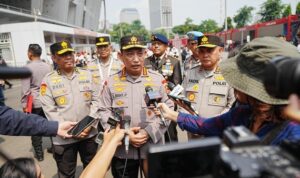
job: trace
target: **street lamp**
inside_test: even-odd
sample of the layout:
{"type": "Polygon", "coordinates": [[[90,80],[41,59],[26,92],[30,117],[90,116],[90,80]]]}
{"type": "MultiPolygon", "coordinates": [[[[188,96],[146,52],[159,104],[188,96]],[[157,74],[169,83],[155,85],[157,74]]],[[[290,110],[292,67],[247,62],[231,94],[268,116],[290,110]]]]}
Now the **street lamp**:
{"type": "Polygon", "coordinates": [[[225,31],[229,30],[228,29],[227,22],[227,0],[225,0],[225,31]]]}

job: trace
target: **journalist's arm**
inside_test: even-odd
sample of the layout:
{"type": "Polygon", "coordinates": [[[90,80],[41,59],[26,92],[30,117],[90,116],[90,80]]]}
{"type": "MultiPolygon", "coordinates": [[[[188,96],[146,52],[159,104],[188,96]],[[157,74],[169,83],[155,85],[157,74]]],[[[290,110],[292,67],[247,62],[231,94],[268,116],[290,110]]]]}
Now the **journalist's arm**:
{"type": "Polygon", "coordinates": [[[65,122],[61,124],[55,121],[49,121],[45,119],[38,115],[32,114],[26,114],[22,112],[14,110],[6,106],[0,106],[0,134],[4,135],[23,136],[30,136],[34,135],[39,136],[53,136],[60,135],[64,137],[71,137],[71,136],[67,134],[67,131],[77,123],[73,122],[65,122]]]}

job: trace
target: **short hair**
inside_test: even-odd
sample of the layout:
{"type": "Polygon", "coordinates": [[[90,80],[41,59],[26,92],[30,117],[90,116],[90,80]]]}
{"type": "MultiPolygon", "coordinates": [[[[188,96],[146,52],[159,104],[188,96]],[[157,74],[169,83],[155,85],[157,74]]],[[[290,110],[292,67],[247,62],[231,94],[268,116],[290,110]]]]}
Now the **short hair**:
{"type": "Polygon", "coordinates": [[[36,178],[37,176],[36,165],[33,159],[31,158],[18,158],[6,162],[0,169],[0,177],[3,178],[30,178],[28,177],[36,178]],[[21,169],[23,170],[20,170],[21,169]]]}
{"type": "Polygon", "coordinates": [[[28,51],[30,52],[35,56],[36,56],[40,57],[42,53],[42,49],[39,44],[29,44],[28,51]]]}

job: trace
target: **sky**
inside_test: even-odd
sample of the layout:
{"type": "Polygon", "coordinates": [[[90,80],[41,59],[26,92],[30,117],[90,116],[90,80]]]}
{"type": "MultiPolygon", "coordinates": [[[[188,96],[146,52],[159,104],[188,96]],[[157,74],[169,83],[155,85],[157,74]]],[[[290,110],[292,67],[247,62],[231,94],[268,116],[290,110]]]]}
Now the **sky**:
{"type": "MultiPolygon", "coordinates": [[[[225,15],[224,0],[172,0],[173,15],[173,26],[183,24],[188,17],[192,19],[194,24],[200,24],[204,20],[208,19],[212,19],[216,21],[220,25],[224,20],[225,15]],[[221,1],[223,3],[221,6],[221,1]]],[[[149,0],[106,0],[107,14],[107,20],[111,23],[115,24],[120,22],[120,13],[121,9],[126,8],[136,8],[139,12],[140,18],[143,25],[145,25],[147,29],[150,29],[149,8],[148,9],[149,0]]],[[[245,5],[254,7],[253,15],[254,19],[257,11],[259,11],[261,4],[267,0],[227,0],[227,16],[233,17],[241,7],[245,5]]],[[[292,12],[295,13],[296,4],[300,1],[298,0],[280,0],[285,4],[291,4],[292,12]]],[[[100,20],[103,20],[103,13],[101,13],[100,20]]]]}

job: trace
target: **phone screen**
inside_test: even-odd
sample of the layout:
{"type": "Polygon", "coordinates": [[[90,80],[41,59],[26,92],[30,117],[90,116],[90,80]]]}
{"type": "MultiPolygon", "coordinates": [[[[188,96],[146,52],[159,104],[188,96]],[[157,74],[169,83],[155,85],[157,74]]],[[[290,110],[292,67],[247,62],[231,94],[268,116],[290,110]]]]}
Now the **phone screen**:
{"type": "Polygon", "coordinates": [[[79,135],[82,131],[91,125],[95,120],[93,117],[87,116],[86,117],[76,124],[68,133],[75,136],[79,135]]]}

